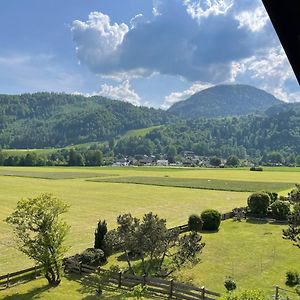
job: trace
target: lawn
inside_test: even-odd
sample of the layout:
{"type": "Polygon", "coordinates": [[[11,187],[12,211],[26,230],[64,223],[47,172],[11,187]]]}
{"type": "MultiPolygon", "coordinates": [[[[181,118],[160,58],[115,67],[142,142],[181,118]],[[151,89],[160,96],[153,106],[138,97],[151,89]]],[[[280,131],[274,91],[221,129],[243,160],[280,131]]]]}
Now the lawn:
{"type": "Polygon", "coordinates": [[[294,186],[294,183],[279,182],[247,181],[228,180],[220,179],[189,178],[165,177],[148,177],[135,176],[131,177],[120,177],[104,179],[93,179],[90,181],[98,182],[102,182],[123,183],[163,186],[178,187],[200,189],[204,189],[225,191],[248,192],[253,192],[265,190],[268,191],[280,191],[290,189],[294,186]]]}
{"type": "MultiPolygon", "coordinates": [[[[241,182],[246,185],[264,182],[278,187],[278,183],[288,184],[299,182],[300,174],[294,169],[289,173],[286,168],[282,173],[279,169],[260,172],[251,172],[247,169],[207,169],[185,168],[116,168],[112,167],[92,168],[78,168],[55,167],[34,168],[0,167],[0,174],[0,275],[34,265],[33,263],[13,248],[12,233],[8,225],[3,221],[12,211],[19,199],[34,196],[44,192],[50,192],[62,199],[71,206],[65,217],[71,228],[67,242],[70,247],[69,254],[73,254],[93,245],[93,236],[95,225],[99,219],[106,219],[110,229],[116,226],[116,218],[119,214],[129,212],[138,217],[151,210],[166,219],[169,227],[186,223],[190,214],[198,213],[207,208],[214,208],[224,212],[230,211],[232,208],[245,205],[249,192],[238,192],[183,188],[165,186],[87,181],[87,177],[108,175],[112,178],[131,177],[156,178],[169,180],[179,178],[205,180],[209,178],[215,182],[227,180],[234,182],[241,182]],[[36,178],[9,176],[1,176],[1,172],[23,173],[36,178]],[[55,174],[58,180],[42,179],[40,177],[49,178],[55,174]]],[[[198,285],[206,285],[210,290],[223,291],[223,283],[225,276],[234,276],[239,286],[270,288],[276,284],[284,285],[284,273],[299,263],[300,251],[280,237],[283,226],[270,224],[236,223],[229,220],[222,223],[221,232],[210,234],[203,234],[203,240],[207,243],[202,255],[202,262],[195,267],[182,270],[179,276],[181,280],[190,281],[198,285]]],[[[33,289],[42,289],[42,299],[65,299],[58,294],[64,285],[50,292],[44,288],[42,281],[37,281],[11,289],[9,293],[20,293],[25,297],[8,299],[27,299],[25,296],[33,289]]],[[[73,299],[81,299],[75,287],[79,284],[68,279],[65,283],[67,291],[60,293],[69,293],[73,299]]],[[[286,185],[279,188],[287,190],[286,185]]]]}

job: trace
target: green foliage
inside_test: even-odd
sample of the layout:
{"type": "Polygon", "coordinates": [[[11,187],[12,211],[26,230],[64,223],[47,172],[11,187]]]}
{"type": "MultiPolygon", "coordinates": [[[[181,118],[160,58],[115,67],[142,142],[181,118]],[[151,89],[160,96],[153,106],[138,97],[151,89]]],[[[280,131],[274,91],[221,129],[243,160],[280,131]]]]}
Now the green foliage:
{"type": "Polygon", "coordinates": [[[148,290],[148,289],[147,285],[144,285],[144,286],[141,284],[134,286],[133,290],[128,293],[129,296],[134,297],[134,299],[140,300],[138,299],[143,299],[146,294],[148,290]]]}
{"type": "Polygon", "coordinates": [[[206,209],[208,210],[204,210],[201,214],[201,218],[203,222],[203,230],[213,231],[217,231],[219,228],[221,221],[221,215],[217,210],[211,209],[206,209]]]}
{"type": "Polygon", "coordinates": [[[210,163],[212,166],[216,166],[217,167],[221,165],[221,159],[218,157],[214,156],[210,158],[210,163]]]}
{"type": "Polygon", "coordinates": [[[290,202],[295,203],[300,203],[300,185],[298,184],[296,184],[296,187],[288,194],[288,198],[290,202]]]}
{"type": "Polygon", "coordinates": [[[295,291],[299,297],[300,295],[300,284],[299,284],[295,287],[295,291]]]}
{"type": "Polygon", "coordinates": [[[200,216],[196,215],[191,215],[188,220],[188,226],[190,231],[195,231],[197,232],[201,230],[203,225],[203,221],[202,221],[200,216]]]}
{"type": "Polygon", "coordinates": [[[50,285],[57,285],[61,282],[62,266],[62,260],[67,249],[64,245],[65,238],[69,228],[65,222],[59,219],[59,216],[63,213],[67,212],[68,206],[63,202],[50,194],[43,194],[35,198],[22,199],[17,204],[17,206],[13,213],[5,221],[14,227],[14,231],[18,239],[18,249],[32,259],[43,266],[46,277],[50,285]]]}
{"type": "Polygon", "coordinates": [[[252,213],[257,214],[261,216],[265,216],[267,214],[267,210],[270,204],[270,198],[268,194],[264,193],[254,193],[250,195],[247,200],[248,207],[249,207],[252,213]]]}
{"type": "Polygon", "coordinates": [[[293,241],[294,245],[300,248],[300,203],[296,203],[298,204],[295,204],[291,213],[288,218],[289,225],[288,229],[284,230],[283,231],[283,238],[286,239],[293,241]]]}
{"type": "Polygon", "coordinates": [[[94,248],[97,249],[104,249],[104,239],[107,232],[107,224],[105,220],[103,221],[99,220],[97,226],[97,227],[94,234],[95,238],[94,243],[94,248]]]}
{"type": "Polygon", "coordinates": [[[229,156],[226,162],[226,165],[233,167],[235,167],[239,166],[240,162],[238,158],[239,157],[237,157],[233,155],[231,156],[229,156]]]}
{"type": "Polygon", "coordinates": [[[267,300],[268,298],[263,291],[259,290],[244,290],[244,291],[236,293],[231,293],[227,294],[220,298],[220,300],[267,300]]]}
{"type": "Polygon", "coordinates": [[[263,168],[258,166],[254,166],[250,168],[250,171],[261,171],[259,172],[263,171],[263,168]]]}
{"type": "Polygon", "coordinates": [[[236,283],[233,278],[229,277],[230,278],[226,278],[224,282],[224,285],[227,291],[230,292],[236,289],[237,287],[236,283]]]}
{"type": "Polygon", "coordinates": [[[80,259],[83,264],[93,265],[97,265],[98,266],[103,263],[106,262],[106,257],[103,250],[99,249],[91,248],[89,248],[85,250],[80,254],[80,259]]]}
{"type": "Polygon", "coordinates": [[[290,271],[286,272],[286,285],[291,286],[295,286],[299,284],[300,284],[300,277],[298,272],[294,270],[292,271],[290,271]]]}
{"type": "Polygon", "coordinates": [[[264,193],[268,194],[270,198],[270,204],[274,203],[278,198],[278,193],[274,192],[264,191],[264,193]]]}
{"type": "Polygon", "coordinates": [[[272,215],[275,219],[280,220],[285,220],[287,219],[290,212],[290,203],[286,201],[276,200],[276,201],[272,203],[270,207],[271,209],[272,215]]]}

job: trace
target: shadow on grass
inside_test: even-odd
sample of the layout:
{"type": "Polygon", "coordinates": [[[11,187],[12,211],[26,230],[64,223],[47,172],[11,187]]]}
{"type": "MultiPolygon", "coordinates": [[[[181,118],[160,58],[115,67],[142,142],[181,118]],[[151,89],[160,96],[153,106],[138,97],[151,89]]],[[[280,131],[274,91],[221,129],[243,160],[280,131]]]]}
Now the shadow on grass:
{"type": "Polygon", "coordinates": [[[5,296],[5,297],[1,299],[6,300],[25,300],[38,299],[40,294],[43,292],[44,292],[51,288],[53,288],[48,285],[43,286],[38,288],[35,288],[25,293],[17,293],[9,296],[5,296]]]}
{"type": "Polygon", "coordinates": [[[270,222],[266,219],[251,218],[247,218],[246,222],[252,224],[258,225],[261,224],[266,224],[270,222]]]}

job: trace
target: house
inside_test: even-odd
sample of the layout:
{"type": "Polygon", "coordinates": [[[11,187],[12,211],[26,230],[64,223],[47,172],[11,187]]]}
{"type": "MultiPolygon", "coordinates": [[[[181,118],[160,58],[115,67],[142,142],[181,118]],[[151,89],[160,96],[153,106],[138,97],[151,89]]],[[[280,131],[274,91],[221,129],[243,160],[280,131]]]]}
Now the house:
{"type": "Polygon", "coordinates": [[[146,166],[150,166],[154,164],[155,164],[155,162],[156,160],[154,156],[145,156],[143,159],[139,160],[139,164],[142,165],[146,166]]]}
{"type": "Polygon", "coordinates": [[[126,159],[120,159],[114,162],[112,166],[129,166],[130,162],[129,160],[125,158],[126,159]]]}
{"type": "Polygon", "coordinates": [[[157,160],[156,164],[158,165],[156,166],[168,166],[169,165],[169,161],[167,160],[157,160]]]}

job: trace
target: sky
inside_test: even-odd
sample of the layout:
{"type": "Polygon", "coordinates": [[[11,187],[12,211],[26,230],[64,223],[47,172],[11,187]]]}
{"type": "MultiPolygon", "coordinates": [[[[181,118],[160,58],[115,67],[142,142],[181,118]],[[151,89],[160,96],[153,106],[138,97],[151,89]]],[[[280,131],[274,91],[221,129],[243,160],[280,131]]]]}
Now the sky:
{"type": "Polygon", "coordinates": [[[249,84],[268,91],[280,99],[290,102],[300,101],[300,88],[266,12],[260,0],[59,0],[0,0],[0,93],[9,94],[32,93],[42,91],[71,93],[89,96],[98,95],[129,102],[133,104],[165,109],[199,91],[217,84],[249,84]]]}

